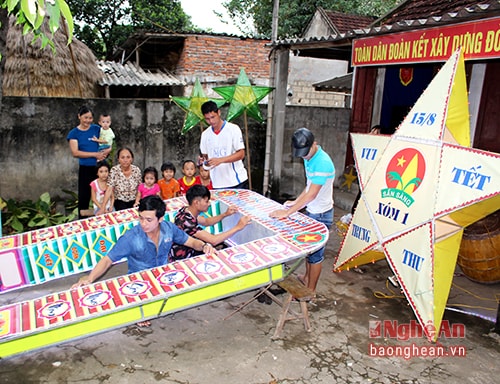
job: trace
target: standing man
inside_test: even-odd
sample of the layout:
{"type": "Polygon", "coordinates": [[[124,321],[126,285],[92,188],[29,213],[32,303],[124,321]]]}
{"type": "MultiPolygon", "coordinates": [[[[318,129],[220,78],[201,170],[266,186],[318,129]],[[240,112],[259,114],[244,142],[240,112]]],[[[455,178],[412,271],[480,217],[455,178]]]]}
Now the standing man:
{"type": "Polygon", "coordinates": [[[241,130],[237,125],[226,121],[221,118],[220,111],[216,103],[212,101],[207,101],[200,107],[205,120],[210,126],[202,133],[200,143],[200,150],[201,156],[200,160],[206,168],[210,169],[211,173],[212,184],[214,189],[229,188],[241,188],[248,189],[248,175],[243,163],[245,155],[245,150],[243,138],[241,130]]]}
{"type": "MultiPolygon", "coordinates": [[[[317,144],[311,131],[306,128],[300,128],[293,133],[292,142],[292,153],[293,157],[303,157],[307,182],[305,188],[295,200],[284,202],[285,209],[276,210],[270,213],[270,216],[274,218],[284,218],[306,207],[306,214],[310,217],[325,224],[329,229],[333,222],[333,182],[335,178],[335,168],[333,162],[328,154],[317,144]]],[[[324,258],[324,247],[322,249],[308,256],[306,263],[306,273],[303,279],[305,285],[315,292],[318,280],[321,273],[322,265],[324,258]]]]}

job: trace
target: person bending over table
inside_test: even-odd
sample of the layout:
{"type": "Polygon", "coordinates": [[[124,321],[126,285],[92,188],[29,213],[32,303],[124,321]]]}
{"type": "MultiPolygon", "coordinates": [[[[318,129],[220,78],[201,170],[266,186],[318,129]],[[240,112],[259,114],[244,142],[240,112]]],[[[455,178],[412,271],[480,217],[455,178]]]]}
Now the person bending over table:
{"type": "MultiPolygon", "coordinates": [[[[213,255],[215,251],[211,244],[189,236],[172,223],[164,221],[166,206],[162,199],[156,195],[144,197],[140,202],[138,207],[139,215],[139,224],[131,228],[120,237],[108,253],[100,260],[89,274],[81,278],[72,288],[80,287],[93,283],[99,278],[117,261],[126,258],[128,265],[128,274],[133,273],[167,264],[169,253],[173,243],[182,244],[194,249],[213,255]]],[[[150,326],[150,321],[139,322],[138,326],[150,326]]]]}
{"type": "MultiPolygon", "coordinates": [[[[330,156],[319,146],[315,140],[313,133],[308,128],[300,128],[294,132],[292,139],[292,153],[293,157],[302,157],[306,173],[306,186],[298,197],[294,200],[284,202],[285,209],[278,209],[270,213],[270,217],[277,218],[285,218],[306,207],[306,214],[310,217],[324,224],[330,229],[333,222],[334,210],[333,205],[333,184],[335,177],[335,168],[330,156]]],[[[322,263],[324,259],[324,248],[321,249],[306,257],[306,272],[302,279],[305,285],[316,293],[316,288],[322,269],[322,263]]]]}
{"type": "MultiPolygon", "coordinates": [[[[223,213],[213,217],[206,217],[200,214],[207,211],[210,206],[211,191],[204,185],[196,184],[188,189],[186,195],[188,206],[181,208],[175,218],[175,223],[178,227],[189,235],[193,237],[214,245],[220,244],[234,234],[240,231],[251,222],[249,216],[242,216],[234,227],[218,234],[212,234],[202,229],[199,225],[206,226],[211,226],[216,224],[224,218],[237,212],[237,208],[231,206],[223,213]]],[[[170,253],[170,260],[174,261],[196,256],[196,250],[188,245],[173,244],[170,253]]]]}

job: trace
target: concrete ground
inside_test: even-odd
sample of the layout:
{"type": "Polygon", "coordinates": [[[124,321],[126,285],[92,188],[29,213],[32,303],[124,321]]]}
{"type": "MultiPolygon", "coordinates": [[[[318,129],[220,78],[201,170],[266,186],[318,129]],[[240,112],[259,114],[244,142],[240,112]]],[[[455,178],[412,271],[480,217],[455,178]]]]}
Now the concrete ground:
{"type": "MultiPolygon", "coordinates": [[[[464,357],[374,357],[369,354],[374,349],[392,354],[398,349],[403,353],[436,346],[419,337],[401,341],[391,338],[370,339],[369,332],[370,321],[396,320],[401,324],[409,324],[415,317],[405,298],[400,296],[399,291],[386,283],[391,273],[385,261],[360,267],[357,271],[334,273],[330,270],[340,244],[340,236],[332,231],[327,248],[327,255],[319,285],[317,302],[309,304],[312,332],[306,333],[300,320],[286,322],[281,339],[271,340],[280,311],[280,306],[255,302],[227,320],[223,320],[241,303],[251,298],[256,292],[250,292],[154,320],[149,330],[131,326],[0,360],[0,383],[83,383],[87,384],[108,383],[224,384],[347,383],[495,383],[500,375],[500,336],[491,331],[493,322],[451,311],[445,311],[444,319],[453,324],[463,324],[466,329],[465,338],[441,338],[437,345],[449,352],[466,352],[464,357]]],[[[491,313],[495,314],[496,302],[486,304],[482,301],[485,296],[494,297],[500,290],[500,286],[474,284],[478,290],[471,293],[471,299],[478,306],[488,306],[491,313]]],[[[21,292],[12,296],[0,296],[0,304],[20,299],[21,292]]],[[[78,278],[73,277],[64,283],[68,286],[78,278]]],[[[336,218],[346,212],[336,208],[336,218]]]]}

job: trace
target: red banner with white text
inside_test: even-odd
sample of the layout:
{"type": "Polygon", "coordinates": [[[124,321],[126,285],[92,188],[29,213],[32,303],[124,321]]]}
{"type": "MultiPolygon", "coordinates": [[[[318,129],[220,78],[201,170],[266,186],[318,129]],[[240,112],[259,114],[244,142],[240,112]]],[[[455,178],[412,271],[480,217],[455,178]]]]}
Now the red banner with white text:
{"type": "Polygon", "coordinates": [[[462,47],[466,60],[488,59],[500,57],[500,17],[434,28],[417,30],[380,36],[370,37],[354,40],[352,52],[352,60],[353,66],[381,65],[393,64],[446,61],[457,48],[462,47]]]}

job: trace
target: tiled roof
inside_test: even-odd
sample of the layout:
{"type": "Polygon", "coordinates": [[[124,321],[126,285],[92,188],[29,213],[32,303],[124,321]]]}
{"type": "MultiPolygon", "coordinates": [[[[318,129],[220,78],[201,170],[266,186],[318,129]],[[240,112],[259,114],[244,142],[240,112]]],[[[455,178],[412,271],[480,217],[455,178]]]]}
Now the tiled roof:
{"type": "Polygon", "coordinates": [[[367,27],[375,21],[375,18],[371,17],[342,13],[329,10],[325,10],[326,15],[330,21],[336,28],[340,33],[345,33],[350,30],[355,29],[363,28],[367,27]]]}
{"type": "Polygon", "coordinates": [[[316,90],[324,91],[347,92],[347,93],[351,92],[352,86],[352,77],[353,73],[352,72],[345,75],[337,77],[327,80],[319,82],[313,84],[316,90]]]}
{"type": "Polygon", "coordinates": [[[104,74],[103,78],[99,81],[99,85],[104,86],[179,86],[186,84],[165,70],[151,71],[140,68],[128,61],[125,65],[112,61],[97,61],[98,66],[104,74]]]}
{"type": "MultiPolygon", "coordinates": [[[[286,39],[274,42],[272,45],[279,45],[290,46],[291,49],[304,49],[313,47],[319,49],[335,46],[342,47],[340,46],[350,45],[353,39],[385,34],[446,25],[477,19],[500,16],[500,0],[484,0],[482,1],[467,1],[467,3],[475,3],[458,9],[453,6],[454,11],[449,11],[439,12],[440,14],[431,16],[420,13],[418,14],[419,18],[411,19],[402,18],[392,24],[386,24],[385,20],[389,20],[389,16],[380,19],[367,28],[354,29],[338,35],[323,36],[319,37],[296,38],[286,39]]],[[[391,15],[395,15],[399,9],[403,12],[401,7],[405,5],[411,5],[415,2],[423,4],[431,4],[435,2],[444,2],[455,5],[455,0],[450,1],[442,0],[408,0],[395,10],[391,15]]],[[[437,12],[435,9],[431,9],[429,5],[428,11],[437,12]]],[[[413,15],[417,18],[417,12],[413,15]]],[[[391,16],[391,20],[397,18],[391,16]]]]}
{"type": "Polygon", "coordinates": [[[398,6],[387,14],[378,19],[375,24],[378,25],[385,25],[408,20],[427,19],[433,17],[440,16],[449,13],[455,13],[459,12],[465,8],[471,6],[475,6],[481,4],[491,4],[498,3],[498,1],[492,0],[425,0],[408,0],[403,2],[398,6]]]}

